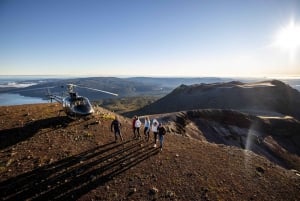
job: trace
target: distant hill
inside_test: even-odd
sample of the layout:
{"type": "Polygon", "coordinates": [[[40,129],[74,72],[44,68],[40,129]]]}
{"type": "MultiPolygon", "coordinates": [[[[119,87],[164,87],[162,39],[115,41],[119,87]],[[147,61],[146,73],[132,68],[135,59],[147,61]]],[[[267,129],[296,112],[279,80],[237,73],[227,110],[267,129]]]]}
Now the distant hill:
{"type": "MultiPolygon", "coordinates": [[[[128,97],[142,95],[146,94],[155,96],[158,95],[164,95],[170,92],[172,88],[162,87],[158,84],[138,82],[139,81],[132,81],[125,79],[113,77],[89,77],[87,78],[59,79],[55,80],[44,80],[38,84],[33,86],[27,87],[22,89],[16,88],[3,88],[1,92],[18,93],[25,96],[38,97],[45,98],[47,87],[51,87],[50,88],[51,93],[55,93],[61,95],[67,89],[63,88],[68,84],[72,84],[108,91],[119,94],[119,97],[128,97]]],[[[80,88],[76,88],[75,91],[79,93],[79,95],[86,96],[92,101],[96,101],[100,99],[113,98],[117,98],[110,95],[95,91],[80,88]]]]}
{"type": "Polygon", "coordinates": [[[183,84],[188,85],[190,85],[200,83],[207,83],[226,82],[233,81],[233,78],[210,77],[194,77],[196,78],[188,77],[133,77],[129,78],[124,78],[127,80],[133,82],[137,82],[141,83],[154,85],[158,85],[162,87],[166,87],[173,88],[173,89],[183,84]]]}
{"type": "Polygon", "coordinates": [[[151,114],[183,111],[187,110],[212,108],[219,109],[232,109],[245,111],[258,114],[268,114],[289,115],[300,119],[300,92],[286,84],[277,80],[268,81],[249,83],[244,83],[236,81],[221,83],[186,85],[182,85],[173,90],[171,93],[153,103],[142,108],[125,114],[126,116],[151,114]]]}

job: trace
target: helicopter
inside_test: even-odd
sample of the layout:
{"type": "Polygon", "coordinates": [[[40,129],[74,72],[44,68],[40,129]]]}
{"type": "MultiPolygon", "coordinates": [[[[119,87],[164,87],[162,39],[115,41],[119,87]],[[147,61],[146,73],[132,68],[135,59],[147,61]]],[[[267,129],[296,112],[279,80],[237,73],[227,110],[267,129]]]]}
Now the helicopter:
{"type": "Polygon", "coordinates": [[[94,110],[88,98],[83,96],[79,96],[77,92],[74,91],[75,87],[80,88],[82,88],[96,91],[108,94],[115,96],[118,96],[118,94],[102,90],[92,88],[88,87],[80,86],[73,84],[68,84],[66,85],[67,91],[68,96],[61,96],[55,95],[50,93],[49,88],[47,96],[51,101],[54,100],[62,104],[64,112],[70,117],[77,117],[86,116],[90,115],[94,113],[94,110]]]}

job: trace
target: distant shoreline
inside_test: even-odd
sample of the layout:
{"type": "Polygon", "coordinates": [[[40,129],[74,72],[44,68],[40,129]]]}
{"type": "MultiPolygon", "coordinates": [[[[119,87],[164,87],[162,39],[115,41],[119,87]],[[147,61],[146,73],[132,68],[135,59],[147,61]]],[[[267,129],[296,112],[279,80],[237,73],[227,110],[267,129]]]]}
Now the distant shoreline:
{"type": "Polygon", "coordinates": [[[19,94],[7,93],[0,93],[0,106],[6,106],[19,105],[30,104],[43,103],[47,103],[48,101],[41,98],[33,97],[23,96],[19,94]]]}

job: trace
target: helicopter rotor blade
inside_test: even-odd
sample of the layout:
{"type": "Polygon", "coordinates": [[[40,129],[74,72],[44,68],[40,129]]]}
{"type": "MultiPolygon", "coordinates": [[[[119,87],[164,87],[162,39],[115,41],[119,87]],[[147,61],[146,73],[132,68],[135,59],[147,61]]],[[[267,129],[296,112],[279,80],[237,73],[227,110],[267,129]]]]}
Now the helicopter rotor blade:
{"type": "Polygon", "coordinates": [[[88,87],[79,86],[77,85],[73,85],[79,88],[83,88],[91,90],[98,91],[104,93],[110,94],[116,96],[118,96],[118,94],[106,91],[92,88],[88,87]]]}

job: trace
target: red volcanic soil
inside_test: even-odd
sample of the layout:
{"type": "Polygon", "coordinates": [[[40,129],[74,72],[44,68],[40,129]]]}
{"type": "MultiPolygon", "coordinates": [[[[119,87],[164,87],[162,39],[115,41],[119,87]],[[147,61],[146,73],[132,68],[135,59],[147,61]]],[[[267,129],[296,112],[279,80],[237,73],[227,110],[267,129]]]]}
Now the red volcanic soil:
{"type": "Polygon", "coordinates": [[[99,107],[95,115],[84,119],[71,120],[62,113],[60,104],[36,104],[34,105],[10,106],[0,107],[0,200],[228,200],[300,200],[300,177],[293,171],[285,169],[252,152],[235,147],[220,145],[177,135],[173,133],[167,133],[165,137],[165,146],[163,151],[153,147],[153,141],[137,140],[132,140],[131,119],[120,117],[123,126],[122,130],[125,140],[121,142],[114,143],[114,137],[110,130],[110,124],[115,114],[99,107]]]}

